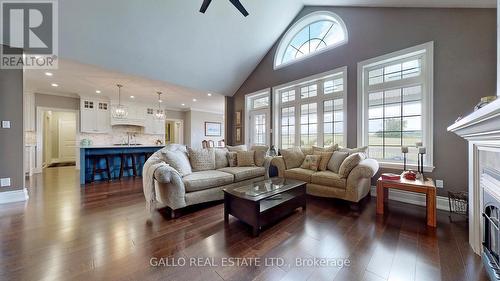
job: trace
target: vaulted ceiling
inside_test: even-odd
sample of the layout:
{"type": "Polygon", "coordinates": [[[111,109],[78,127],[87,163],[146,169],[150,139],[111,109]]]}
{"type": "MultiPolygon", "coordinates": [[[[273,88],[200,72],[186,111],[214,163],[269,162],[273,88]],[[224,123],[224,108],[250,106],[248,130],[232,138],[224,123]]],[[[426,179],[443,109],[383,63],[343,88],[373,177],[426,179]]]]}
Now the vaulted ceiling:
{"type": "Polygon", "coordinates": [[[226,0],[214,0],[205,14],[198,13],[202,0],[60,0],[59,5],[59,54],[61,58],[80,62],[149,79],[162,81],[197,91],[233,95],[268,51],[304,5],[334,5],[444,7],[495,7],[495,0],[336,0],[240,0],[251,15],[245,18],[226,0]]]}

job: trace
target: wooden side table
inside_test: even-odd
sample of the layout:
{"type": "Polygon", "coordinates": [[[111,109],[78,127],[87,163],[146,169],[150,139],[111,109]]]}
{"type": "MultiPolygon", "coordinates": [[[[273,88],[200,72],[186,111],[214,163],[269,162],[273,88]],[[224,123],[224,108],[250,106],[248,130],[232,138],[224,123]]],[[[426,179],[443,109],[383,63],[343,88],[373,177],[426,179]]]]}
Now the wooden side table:
{"type": "Polygon", "coordinates": [[[436,188],[434,182],[431,178],[427,178],[424,180],[414,180],[416,181],[406,180],[402,176],[400,180],[384,180],[381,178],[378,179],[377,184],[377,214],[384,214],[384,205],[387,201],[388,197],[388,188],[396,189],[424,194],[426,195],[427,223],[428,226],[432,227],[436,227],[436,188]]]}

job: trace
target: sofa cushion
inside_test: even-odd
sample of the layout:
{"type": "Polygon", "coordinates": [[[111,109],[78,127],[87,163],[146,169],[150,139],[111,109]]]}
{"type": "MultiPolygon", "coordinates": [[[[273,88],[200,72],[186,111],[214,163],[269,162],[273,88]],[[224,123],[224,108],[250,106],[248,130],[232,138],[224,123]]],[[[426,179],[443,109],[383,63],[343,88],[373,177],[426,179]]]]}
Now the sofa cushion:
{"type": "Polygon", "coordinates": [[[215,169],[219,169],[222,168],[227,167],[229,166],[228,157],[227,159],[228,149],[226,148],[216,148],[214,149],[215,153],[215,169]]]}
{"type": "Polygon", "coordinates": [[[318,171],[319,165],[321,158],[321,156],[319,155],[306,155],[306,156],[300,168],[307,169],[314,171],[318,171]]]}
{"type": "Polygon", "coordinates": [[[292,179],[304,181],[308,183],[311,183],[311,177],[315,172],[311,170],[307,169],[299,168],[292,168],[294,169],[285,170],[284,174],[286,179],[292,179]]]}
{"type": "Polygon", "coordinates": [[[190,175],[186,176],[182,179],[185,186],[186,192],[192,192],[210,188],[217,187],[229,184],[233,182],[234,176],[231,174],[215,170],[208,170],[206,171],[194,172],[190,175]]]}
{"type": "Polygon", "coordinates": [[[346,187],[346,179],[341,177],[340,175],[335,173],[331,171],[320,171],[322,172],[317,172],[312,175],[311,180],[312,183],[315,184],[333,187],[345,189],[346,187]]]}
{"type": "Polygon", "coordinates": [[[312,147],[301,147],[300,149],[304,155],[305,156],[309,155],[313,155],[314,151],[312,147]]]}
{"type": "Polygon", "coordinates": [[[237,166],[240,167],[248,167],[255,166],[254,159],[255,151],[237,151],[237,166]]]}
{"type": "Polygon", "coordinates": [[[301,149],[299,148],[289,148],[291,149],[287,149],[281,150],[281,154],[283,157],[285,163],[286,169],[291,169],[300,167],[302,163],[304,160],[305,156],[301,149]]]}
{"type": "Polygon", "coordinates": [[[328,163],[328,170],[329,170],[335,173],[339,173],[339,170],[341,165],[345,159],[346,158],[350,155],[348,154],[350,153],[346,152],[335,151],[332,156],[328,163]]]}
{"type": "Polygon", "coordinates": [[[164,155],[165,161],[168,164],[178,172],[181,176],[185,176],[191,174],[192,172],[191,166],[188,157],[186,153],[180,150],[175,150],[177,151],[164,151],[162,154],[164,155]]]}
{"type": "Polygon", "coordinates": [[[342,163],[339,169],[339,175],[342,177],[347,178],[352,169],[358,165],[361,161],[365,159],[364,154],[362,153],[355,153],[350,155],[342,162],[342,163]]]}
{"type": "Polygon", "coordinates": [[[242,181],[248,179],[264,176],[265,172],[265,168],[253,166],[254,167],[230,167],[219,169],[218,171],[234,175],[234,181],[237,182],[242,181]]]}
{"type": "Polygon", "coordinates": [[[265,158],[268,150],[269,150],[268,146],[261,145],[263,146],[253,145],[250,150],[255,151],[254,160],[256,166],[262,167],[264,163],[265,158]]]}

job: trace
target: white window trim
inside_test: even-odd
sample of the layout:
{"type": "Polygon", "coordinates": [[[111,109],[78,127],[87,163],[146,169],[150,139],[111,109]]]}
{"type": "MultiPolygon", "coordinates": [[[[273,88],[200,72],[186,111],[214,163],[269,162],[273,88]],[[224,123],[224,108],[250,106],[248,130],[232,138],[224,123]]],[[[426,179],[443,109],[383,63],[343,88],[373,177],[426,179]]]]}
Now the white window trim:
{"type": "MultiPolygon", "coordinates": [[[[433,76],[434,67],[433,62],[434,57],[433,52],[435,42],[431,41],[426,43],[387,54],[360,62],[359,61],[357,71],[358,71],[357,88],[358,104],[357,117],[358,123],[357,140],[358,146],[368,146],[366,129],[367,123],[367,102],[365,94],[365,86],[363,82],[365,79],[365,70],[376,65],[381,65],[407,57],[423,54],[425,58],[424,63],[426,64],[422,69],[424,82],[422,111],[423,127],[423,145],[427,148],[426,163],[424,163],[424,172],[432,172],[434,168],[433,161],[433,76]]],[[[399,169],[403,169],[403,164],[392,162],[378,162],[382,168],[399,169]]],[[[408,163],[407,168],[416,170],[418,166],[408,163]]]]}
{"type": "Polygon", "coordinates": [[[266,145],[271,145],[271,104],[272,104],[270,88],[267,88],[262,90],[245,95],[245,112],[244,117],[245,119],[243,124],[245,136],[244,143],[247,147],[252,145],[252,137],[250,133],[250,122],[251,112],[263,112],[267,113],[267,117],[270,121],[266,121],[266,145]],[[259,98],[263,97],[268,95],[269,99],[269,105],[266,107],[262,107],[255,109],[252,108],[253,100],[259,98]]]}
{"type": "Polygon", "coordinates": [[[336,14],[332,12],[326,11],[317,11],[309,14],[303,17],[296,22],[290,27],[281,40],[275,53],[274,61],[273,65],[275,70],[282,68],[287,66],[310,58],[314,56],[330,50],[339,46],[346,44],[348,41],[348,33],[344,20],[336,14]],[[345,33],[345,39],[342,41],[335,44],[330,45],[325,48],[308,54],[300,58],[289,61],[289,62],[277,64],[283,56],[286,49],[291,41],[295,36],[299,32],[305,27],[313,23],[323,20],[335,21],[339,23],[345,33]]]}
{"type": "Polygon", "coordinates": [[[323,94],[322,88],[318,88],[317,96],[311,98],[301,99],[300,96],[300,91],[295,90],[295,100],[284,104],[281,103],[280,90],[293,86],[299,86],[302,84],[307,84],[313,81],[327,78],[329,76],[333,76],[339,73],[342,73],[343,83],[343,135],[343,141],[345,146],[347,143],[347,65],[339,68],[300,79],[276,86],[272,88],[273,98],[273,128],[275,128],[273,136],[273,144],[277,147],[281,147],[280,139],[281,131],[281,118],[280,113],[282,107],[295,107],[295,113],[295,147],[300,147],[300,121],[300,105],[302,104],[316,102],[318,103],[318,146],[323,146],[323,142],[324,138],[323,133],[323,121],[324,115],[322,103],[327,100],[331,100],[332,96],[323,94]]]}

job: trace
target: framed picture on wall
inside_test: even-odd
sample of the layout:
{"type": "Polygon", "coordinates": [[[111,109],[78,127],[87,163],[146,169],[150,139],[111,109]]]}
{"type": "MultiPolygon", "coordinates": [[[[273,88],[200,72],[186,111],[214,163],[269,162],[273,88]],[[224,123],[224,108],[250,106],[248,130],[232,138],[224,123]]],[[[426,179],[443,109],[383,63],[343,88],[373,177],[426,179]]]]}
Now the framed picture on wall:
{"type": "Polygon", "coordinates": [[[237,127],[235,131],[236,133],[236,143],[239,143],[237,144],[241,143],[242,138],[241,137],[241,127],[237,127]]]}
{"type": "Polygon", "coordinates": [[[205,136],[221,136],[221,126],[222,126],[220,122],[205,122],[205,136]]]}
{"type": "Polygon", "coordinates": [[[236,114],[235,119],[235,124],[236,126],[240,126],[241,124],[242,111],[236,111],[235,116],[236,114]]]}

